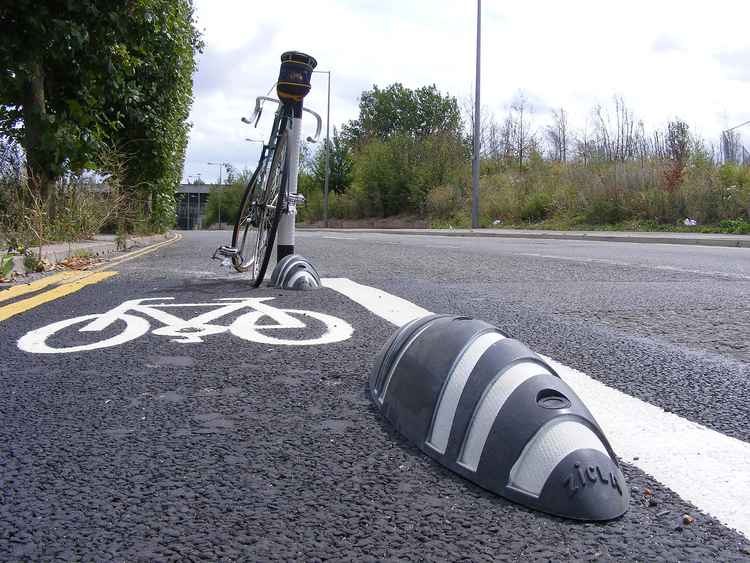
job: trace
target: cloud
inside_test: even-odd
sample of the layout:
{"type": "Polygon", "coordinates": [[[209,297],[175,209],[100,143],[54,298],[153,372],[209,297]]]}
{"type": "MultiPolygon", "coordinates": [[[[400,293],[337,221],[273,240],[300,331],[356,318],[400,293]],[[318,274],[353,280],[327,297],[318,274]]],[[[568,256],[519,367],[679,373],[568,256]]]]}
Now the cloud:
{"type": "Polygon", "coordinates": [[[659,53],[681,52],[685,52],[685,48],[676,40],[674,38],[667,35],[660,35],[652,42],[651,48],[654,52],[659,53]]]}
{"type": "MultiPolygon", "coordinates": [[[[574,3],[542,0],[532,3],[483,3],[482,34],[482,104],[501,121],[518,90],[524,91],[535,110],[532,119],[539,128],[551,121],[550,108],[566,108],[572,130],[585,128],[595,104],[610,105],[614,94],[620,94],[648,128],[662,127],[668,120],[679,116],[707,138],[716,138],[723,127],[740,122],[750,94],[750,43],[745,26],[750,19],[750,4],[744,0],[727,0],[723,10],[706,10],[704,5],[676,0],[632,0],[614,16],[599,0],[579,0],[574,3]]],[[[257,147],[243,141],[246,136],[265,136],[268,122],[257,132],[238,122],[251,109],[255,96],[265,94],[277,77],[280,53],[294,48],[316,56],[321,70],[331,70],[331,124],[338,126],[358,115],[358,97],[364,89],[399,82],[411,88],[434,83],[443,92],[463,99],[473,93],[476,35],[476,4],[446,0],[285,0],[283,17],[279,18],[279,4],[233,0],[195,0],[199,26],[205,28],[206,49],[195,77],[195,101],[191,117],[194,125],[184,174],[194,174],[202,161],[237,159],[236,165],[253,164],[257,147]]],[[[326,117],[326,75],[316,73],[306,106],[326,117]]]]}
{"type": "Polygon", "coordinates": [[[721,53],[717,55],[717,59],[728,71],[731,78],[740,81],[750,82],[750,48],[747,49],[721,53]]]}

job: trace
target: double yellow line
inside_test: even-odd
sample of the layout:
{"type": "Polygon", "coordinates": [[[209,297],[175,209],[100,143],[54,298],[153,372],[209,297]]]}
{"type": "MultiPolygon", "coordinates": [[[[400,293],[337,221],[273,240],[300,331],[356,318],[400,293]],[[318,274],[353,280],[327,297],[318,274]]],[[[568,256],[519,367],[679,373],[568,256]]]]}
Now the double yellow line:
{"type": "Polygon", "coordinates": [[[115,276],[119,272],[111,271],[102,271],[105,267],[110,268],[155,251],[182,238],[180,234],[170,239],[127,254],[114,261],[88,271],[67,271],[45,277],[29,284],[21,284],[0,292],[0,302],[7,301],[30,293],[34,293],[50,286],[57,286],[40,294],[0,307],[0,321],[6,320],[18,314],[48,302],[76,292],[85,287],[115,276]]]}

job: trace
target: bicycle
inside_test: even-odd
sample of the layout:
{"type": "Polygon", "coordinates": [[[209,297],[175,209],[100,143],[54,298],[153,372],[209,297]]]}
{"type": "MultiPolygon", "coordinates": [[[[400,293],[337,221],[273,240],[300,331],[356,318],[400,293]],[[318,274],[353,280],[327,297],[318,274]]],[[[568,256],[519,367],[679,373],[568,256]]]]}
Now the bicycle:
{"type": "MultiPolygon", "coordinates": [[[[261,117],[264,102],[278,103],[268,143],[264,144],[257,166],[244,192],[237,219],[233,230],[231,246],[221,246],[214,253],[213,258],[230,259],[237,272],[250,272],[253,287],[258,287],[264,279],[282,215],[290,216],[293,224],[296,207],[304,203],[304,197],[296,192],[296,186],[302,113],[307,111],[317,119],[316,136],[306,138],[310,142],[318,142],[322,127],[322,118],[316,113],[303,107],[303,99],[310,89],[310,77],[317,63],[313,57],[299,52],[287,52],[281,55],[281,71],[276,86],[278,99],[265,96],[257,97],[253,114],[249,119],[242,117],[244,123],[257,125],[261,117]]],[[[293,253],[293,249],[282,249],[280,244],[278,260],[287,254],[293,253]]]]}
{"type": "Polygon", "coordinates": [[[29,332],[18,340],[17,347],[25,352],[45,354],[83,352],[120,345],[136,339],[148,333],[151,328],[148,318],[165,325],[153,330],[152,335],[172,337],[171,341],[182,344],[203,342],[204,337],[228,332],[242,340],[268,345],[309,346],[334,343],[346,340],[353,334],[353,327],[344,320],[316,311],[293,309],[280,309],[268,304],[275,298],[221,298],[212,303],[172,303],[173,297],[160,297],[129,300],[104,313],[80,316],[56,322],[29,332]],[[119,321],[124,324],[120,332],[103,340],[80,345],[53,347],[46,341],[68,328],[85,323],[78,331],[96,333],[106,331],[119,321]],[[297,317],[312,319],[323,326],[322,334],[311,338],[291,339],[288,332],[283,333],[287,338],[273,336],[266,332],[294,331],[298,334],[308,326],[297,317]],[[213,308],[208,311],[189,319],[184,319],[162,310],[170,308],[213,308]],[[228,325],[215,324],[216,320],[245,309],[250,310],[237,317],[228,325]]]}

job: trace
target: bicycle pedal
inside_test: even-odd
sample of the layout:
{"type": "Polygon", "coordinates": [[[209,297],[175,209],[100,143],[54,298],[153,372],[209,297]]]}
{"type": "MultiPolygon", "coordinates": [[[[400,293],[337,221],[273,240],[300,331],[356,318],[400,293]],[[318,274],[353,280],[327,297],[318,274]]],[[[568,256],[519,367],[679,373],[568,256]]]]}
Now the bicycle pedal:
{"type": "Polygon", "coordinates": [[[227,246],[222,245],[216,249],[211,259],[224,261],[239,255],[239,250],[233,247],[227,246]]]}
{"type": "Polygon", "coordinates": [[[295,207],[305,207],[305,196],[302,194],[289,194],[289,205],[293,205],[295,207]]]}

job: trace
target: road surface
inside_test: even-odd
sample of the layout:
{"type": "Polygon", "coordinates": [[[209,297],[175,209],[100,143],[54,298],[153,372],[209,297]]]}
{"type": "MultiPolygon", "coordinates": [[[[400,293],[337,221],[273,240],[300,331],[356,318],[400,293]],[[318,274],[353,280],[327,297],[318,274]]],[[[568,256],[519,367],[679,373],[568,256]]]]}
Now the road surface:
{"type": "Polygon", "coordinates": [[[96,278],[66,279],[24,295],[0,294],[2,359],[0,366],[0,560],[353,560],[409,559],[414,560],[750,560],[750,250],[646,244],[410,236],[299,231],[296,249],[317,264],[329,287],[313,292],[288,292],[265,287],[253,291],[244,278],[208,259],[227,233],[185,232],[182,239],[103,270],[96,278]],[[488,321],[560,364],[563,376],[586,401],[618,453],[631,490],[630,510],[621,519],[604,524],[573,522],[531,511],[487,492],[439,466],[393,432],[368,401],[365,384],[376,353],[400,321],[364,303],[377,289],[422,311],[466,314],[488,321]],[[340,277],[355,281],[353,294],[331,289],[340,277]],[[90,325],[112,310],[109,327],[90,325]]]}

